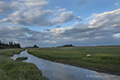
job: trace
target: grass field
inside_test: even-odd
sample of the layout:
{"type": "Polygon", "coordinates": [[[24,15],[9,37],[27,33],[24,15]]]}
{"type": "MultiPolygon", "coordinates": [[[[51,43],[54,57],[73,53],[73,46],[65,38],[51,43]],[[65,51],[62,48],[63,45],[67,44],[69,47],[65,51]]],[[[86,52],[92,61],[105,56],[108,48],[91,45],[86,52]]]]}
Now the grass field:
{"type": "Polygon", "coordinates": [[[12,55],[19,53],[25,49],[0,49],[0,80],[48,80],[48,79],[42,76],[42,73],[35,65],[31,63],[27,63],[19,61],[15,61],[11,59],[10,60],[10,56],[14,56],[12,55]]]}
{"type": "Polygon", "coordinates": [[[67,47],[51,48],[32,48],[28,49],[28,53],[33,54],[35,56],[45,59],[53,61],[58,62],[64,63],[76,66],[90,69],[102,72],[106,72],[114,74],[116,74],[120,75],[120,46],[103,46],[99,47],[67,47]],[[87,58],[86,55],[89,54],[92,56],[89,58],[87,58]]]}

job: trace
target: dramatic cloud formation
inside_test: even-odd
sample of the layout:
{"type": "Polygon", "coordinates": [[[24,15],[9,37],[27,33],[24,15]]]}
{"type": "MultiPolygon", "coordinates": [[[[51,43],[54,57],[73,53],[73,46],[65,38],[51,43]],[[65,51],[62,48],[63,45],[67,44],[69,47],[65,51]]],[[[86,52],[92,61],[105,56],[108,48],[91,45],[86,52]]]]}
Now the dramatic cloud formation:
{"type": "Polygon", "coordinates": [[[120,37],[119,36],[115,36],[116,34],[120,34],[120,22],[119,24],[120,18],[120,10],[118,9],[113,11],[102,13],[103,14],[99,14],[88,24],[82,24],[74,25],[70,27],[65,28],[61,28],[48,30],[44,32],[42,32],[32,31],[26,28],[11,26],[7,28],[5,28],[1,27],[0,30],[1,30],[0,34],[5,34],[0,36],[0,37],[4,39],[6,36],[6,38],[10,38],[15,39],[19,41],[19,40],[23,40],[27,42],[32,42],[42,43],[42,46],[44,46],[44,44],[53,44],[57,46],[58,45],[68,43],[72,43],[77,45],[78,43],[82,45],[88,45],[103,44],[107,44],[111,43],[111,45],[113,44],[120,43],[119,41],[120,37]],[[108,17],[106,17],[110,15],[112,16],[108,17]]]}
{"type": "MultiPolygon", "coordinates": [[[[2,1],[0,1],[0,14],[4,14],[6,16],[4,17],[0,16],[0,40],[4,41],[5,42],[14,41],[12,42],[20,43],[22,47],[29,46],[36,44],[41,47],[45,47],[58,46],[66,44],[72,44],[78,46],[86,46],[105,45],[116,45],[120,44],[120,9],[113,10],[100,13],[95,13],[94,11],[90,17],[86,17],[86,20],[83,19],[79,16],[77,15],[76,17],[76,12],[72,11],[65,9],[67,8],[61,7],[52,9],[48,7],[49,1],[51,0],[14,0],[9,4],[8,4],[2,1]],[[44,30],[31,30],[36,26],[44,30]],[[82,21],[86,22],[84,23],[80,22],[82,21]],[[88,20],[89,22],[86,21],[88,20]]],[[[81,0],[78,4],[78,5],[82,5],[88,2],[87,0],[81,0]]],[[[78,11],[77,11],[78,14],[80,12],[78,11]]],[[[81,11],[80,14],[82,13],[81,11]]]]}

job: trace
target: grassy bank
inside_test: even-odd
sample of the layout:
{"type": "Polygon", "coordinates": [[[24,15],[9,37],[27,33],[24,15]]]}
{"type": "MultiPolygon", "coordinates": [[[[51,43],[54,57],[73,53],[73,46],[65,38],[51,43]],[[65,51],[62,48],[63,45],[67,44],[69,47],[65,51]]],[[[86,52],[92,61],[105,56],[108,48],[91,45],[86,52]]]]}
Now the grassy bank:
{"type": "Polygon", "coordinates": [[[0,49],[0,80],[48,80],[48,79],[42,76],[42,72],[33,64],[31,63],[27,63],[19,61],[15,61],[9,58],[11,56],[12,56],[17,53],[21,52],[23,49],[0,49]]]}
{"type": "Polygon", "coordinates": [[[8,57],[14,56],[12,55],[16,54],[20,54],[21,50],[22,51],[26,49],[18,48],[14,49],[16,48],[12,49],[0,49],[0,55],[8,57]]]}
{"type": "Polygon", "coordinates": [[[52,48],[43,48],[29,49],[28,52],[29,53],[41,58],[50,60],[52,61],[64,63],[80,67],[82,67],[98,71],[104,72],[108,72],[113,74],[117,74],[120,75],[120,46],[106,46],[101,47],[68,47],[52,48]],[[89,58],[87,58],[86,55],[89,54],[92,56],[89,58]]]}

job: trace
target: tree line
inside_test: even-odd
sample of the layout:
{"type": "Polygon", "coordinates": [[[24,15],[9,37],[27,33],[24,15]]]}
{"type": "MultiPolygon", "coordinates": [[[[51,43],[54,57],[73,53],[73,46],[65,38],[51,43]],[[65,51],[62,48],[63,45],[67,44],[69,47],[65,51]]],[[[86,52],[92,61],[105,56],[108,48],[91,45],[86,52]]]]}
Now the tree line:
{"type": "Polygon", "coordinates": [[[76,47],[71,44],[67,44],[62,46],[56,46],[59,47],[76,47]]]}
{"type": "Polygon", "coordinates": [[[27,47],[25,48],[40,48],[36,45],[27,47]]]}
{"type": "Polygon", "coordinates": [[[8,42],[10,43],[2,43],[0,39],[0,49],[11,48],[21,48],[20,44],[18,43],[8,42]]]}

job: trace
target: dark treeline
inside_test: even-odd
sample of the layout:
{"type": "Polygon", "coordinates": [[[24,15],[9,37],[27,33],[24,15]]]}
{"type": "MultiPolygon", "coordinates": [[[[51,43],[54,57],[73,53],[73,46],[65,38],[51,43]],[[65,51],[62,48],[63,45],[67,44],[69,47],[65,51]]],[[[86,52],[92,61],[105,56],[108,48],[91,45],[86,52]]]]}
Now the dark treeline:
{"type": "Polygon", "coordinates": [[[5,43],[2,43],[0,39],[0,49],[11,48],[21,48],[20,44],[18,43],[9,42],[9,44],[5,43]]]}
{"type": "Polygon", "coordinates": [[[62,46],[56,46],[59,47],[76,47],[71,44],[67,44],[62,46]]]}
{"type": "Polygon", "coordinates": [[[27,47],[25,48],[40,48],[36,45],[27,47]]]}

